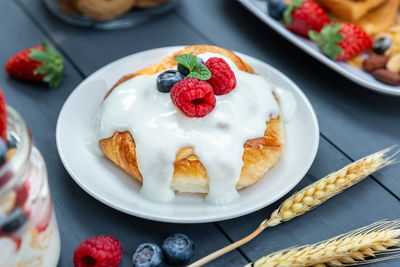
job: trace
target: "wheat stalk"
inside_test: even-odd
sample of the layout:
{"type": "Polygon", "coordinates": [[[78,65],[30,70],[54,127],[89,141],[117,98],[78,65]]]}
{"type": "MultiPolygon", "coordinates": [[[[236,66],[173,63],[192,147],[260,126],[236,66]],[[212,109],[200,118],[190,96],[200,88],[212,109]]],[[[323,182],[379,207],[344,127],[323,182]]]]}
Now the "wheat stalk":
{"type": "Polygon", "coordinates": [[[350,164],[338,171],[332,173],[317,181],[298,192],[294,194],[283,202],[278,209],[273,212],[268,219],[264,220],[254,232],[238,241],[227,246],[189,265],[188,267],[196,267],[201,266],[230,251],[241,246],[258,236],[262,231],[268,227],[275,226],[283,222],[288,221],[307,212],[353,185],[359,182],[376,171],[395,162],[393,158],[400,150],[396,151],[390,155],[394,148],[393,146],[370,155],[350,164]]]}
{"type": "Polygon", "coordinates": [[[249,263],[246,267],[254,266],[255,267],[276,267],[280,266],[291,267],[295,267],[312,266],[316,267],[335,266],[350,266],[371,263],[400,257],[400,247],[389,249],[400,245],[400,227],[400,219],[393,221],[381,221],[345,234],[314,244],[286,249],[270,254],[261,258],[254,263],[249,263]],[[371,259],[367,258],[381,256],[382,257],[371,259]]]}

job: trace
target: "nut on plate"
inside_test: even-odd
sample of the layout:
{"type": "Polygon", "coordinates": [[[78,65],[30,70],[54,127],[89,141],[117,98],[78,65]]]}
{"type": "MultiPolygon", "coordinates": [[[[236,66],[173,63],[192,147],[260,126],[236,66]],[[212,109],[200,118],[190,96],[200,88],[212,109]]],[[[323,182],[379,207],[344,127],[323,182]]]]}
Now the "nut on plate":
{"type": "Polygon", "coordinates": [[[396,86],[400,85],[400,74],[392,72],[386,69],[380,69],[373,71],[372,74],[375,78],[376,79],[382,82],[387,84],[396,86]]]}
{"type": "Polygon", "coordinates": [[[391,71],[395,73],[400,73],[400,54],[395,54],[397,55],[391,56],[386,65],[386,68],[390,71],[391,71]]]}
{"type": "Polygon", "coordinates": [[[375,70],[385,68],[386,65],[389,60],[389,57],[384,55],[371,55],[370,57],[366,58],[363,62],[362,66],[365,71],[370,72],[374,71],[375,70]]]}
{"type": "Polygon", "coordinates": [[[76,7],[79,11],[88,16],[94,19],[99,20],[110,20],[119,16],[130,10],[135,4],[136,0],[76,0],[76,7]]]}

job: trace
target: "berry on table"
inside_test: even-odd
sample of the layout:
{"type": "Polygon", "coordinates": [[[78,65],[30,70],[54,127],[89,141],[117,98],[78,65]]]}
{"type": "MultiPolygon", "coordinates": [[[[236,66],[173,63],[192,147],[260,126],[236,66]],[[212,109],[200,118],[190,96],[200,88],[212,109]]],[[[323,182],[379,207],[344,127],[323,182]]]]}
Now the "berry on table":
{"type": "Polygon", "coordinates": [[[118,267],[122,256],[122,247],[119,241],[115,237],[104,235],[95,237],[89,238],[79,244],[77,248],[75,249],[73,258],[74,266],[79,267],[118,267]]]}
{"type": "Polygon", "coordinates": [[[267,3],[267,9],[269,16],[277,20],[281,20],[283,16],[283,12],[286,10],[287,6],[287,4],[281,0],[268,0],[267,3]]]}
{"type": "Polygon", "coordinates": [[[162,72],[157,78],[157,89],[161,92],[166,93],[170,92],[171,88],[178,82],[184,79],[185,78],[179,71],[173,70],[169,70],[162,72]]]}
{"type": "Polygon", "coordinates": [[[6,61],[5,69],[9,75],[15,78],[28,81],[49,83],[50,87],[57,87],[61,82],[64,76],[64,66],[63,59],[60,54],[44,42],[43,41],[41,46],[36,46],[32,48],[23,50],[14,55],[6,61]]]}
{"type": "Polygon", "coordinates": [[[203,117],[211,112],[214,108],[216,104],[216,99],[213,92],[213,89],[210,84],[205,81],[200,80],[192,78],[187,78],[175,84],[172,89],[170,95],[173,102],[183,113],[189,117],[203,117]]]}
{"type": "MultiPolygon", "coordinates": [[[[186,77],[190,72],[190,70],[186,67],[183,65],[179,63],[177,67],[177,69],[180,73],[186,77]]],[[[197,63],[195,67],[194,68],[195,71],[200,65],[200,64],[204,64],[204,62],[202,58],[198,57],[197,58],[197,63]]]]}
{"type": "Polygon", "coordinates": [[[0,219],[0,232],[4,233],[5,234],[10,234],[16,231],[22,227],[25,223],[27,221],[28,217],[25,213],[21,208],[16,208],[9,214],[5,216],[1,216],[0,219]]]}
{"type": "Polygon", "coordinates": [[[146,243],[139,245],[132,258],[134,267],[156,267],[163,266],[164,262],[164,256],[163,252],[160,247],[156,244],[152,243],[146,243]]]}
{"type": "Polygon", "coordinates": [[[372,48],[373,52],[377,54],[384,54],[385,51],[390,47],[392,43],[392,39],[388,36],[380,36],[374,40],[372,48]]]}
{"type": "Polygon", "coordinates": [[[372,47],[372,41],[370,36],[365,32],[363,28],[358,25],[349,23],[340,23],[338,24],[333,24],[327,25],[318,33],[314,31],[310,31],[310,38],[316,42],[318,46],[324,54],[334,60],[347,60],[372,47]]]}
{"type": "Polygon", "coordinates": [[[187,236],[183,234],[174,234],[165,240],[162,245],[167,261],[172,264],[182,265],[188,263],[192,257],[194,253],[194,242],[187,236]]]}
{"type": "Polygon", "coordinates": [[[205,64],[208,69],[210,70],[211,74],[211,78],[207,81],[212,87],[215,95],[222,95],[227,94],[233,90],[236,86],[236,78],[234,73],[228,64],[224,59],[216,57],[210,57],[205,64]]]}
{"type": "Polygon", "coordinates": [[[312,30],[318,32],[323,28],[323,26],[330,23],[330,19],[320,5],[310,0],[294,0],[288,7],[285,11],[283,15],[284,21],[286,28],[295,33],[308,37],[309,31],[312,30]]]}

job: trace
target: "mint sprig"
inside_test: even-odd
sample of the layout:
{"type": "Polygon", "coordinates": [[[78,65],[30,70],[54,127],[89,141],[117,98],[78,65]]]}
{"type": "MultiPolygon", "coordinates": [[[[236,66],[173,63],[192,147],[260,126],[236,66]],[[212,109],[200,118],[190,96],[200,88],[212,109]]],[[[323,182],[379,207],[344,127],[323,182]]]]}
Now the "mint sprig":
{"type": "Polygon", "coordinates": [[[189,54],[184,54],[174,58],[174,60],[185,67],[189,70],[189,74],[185,77],[190,78],[194,78],[202,80],[207,80],[211,78],[211,73],[209,69],[203,64],[198,65],[198,61],[197,56],[189,54]]]}

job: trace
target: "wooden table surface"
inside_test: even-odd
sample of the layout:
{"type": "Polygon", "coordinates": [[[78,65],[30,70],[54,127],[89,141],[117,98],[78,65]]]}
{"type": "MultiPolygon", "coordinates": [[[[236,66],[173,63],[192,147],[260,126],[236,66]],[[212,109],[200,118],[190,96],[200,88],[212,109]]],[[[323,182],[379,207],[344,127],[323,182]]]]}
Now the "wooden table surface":
{"type": "MultiPolygon", "coordinates": [[[[277,207],[280,201],[254,213],[236,219],[206,224],[170,224],[149,221],[124,214],[104,205],[88,195],[72,180],[62,165],[56,149],[55,130],[58,114],[66,98],[83,79],[102,66],[121,57],[144,50],[165,46],[206,43],[216,45],[251,55],[264,61],[280,70],[297,83],[310,100],[317,114],[320,125],[320,146],[315,161],[306,176],[293,191],[297,190],[357,159],[386,147],[400,143],[400,98],[376,94],[340,76],[298,49],[262,23],[237,2],[232,0],[209,0],[195,1],[183,0],[173,12],[133,28],[113,31],[103,31],[77,27],[65,24],[48,12],[40,0],[2,0],[0,4],[0,34],[2,38],[0,61],[4,64],[8,57],[20,50],[39,44],[41,39],[45,39],[59,50],[65,59],[67,77],[59,88],[53,89],[9,79],[4,71],[0,71],[0,84],[10,105],[17,109],[30,126],[36,145],[42,153],[47,164],[50,186],[61,235],[62,248],[59,266],[72,266],[72,254],[78,243],[88,237],[103,234],[110,234],[121,240],[124,250],[121,266],[132,266],[131,255],[141,242],[160,242],[172,233],[183,232],[192,237],[196,245],[195,260],[250,233],[269,214],[277,207]]],[[[271,252],[292,246],[319,241],[383,219],[400,219],[400,165],[395,165],[382,170],[312,211],[294,220],[267,230],[252,242],[213,262],[207,266],[241,266],[271,252]]],[[[400,260],[393,260],[373,266],[400,266],[400,260]]]]}

